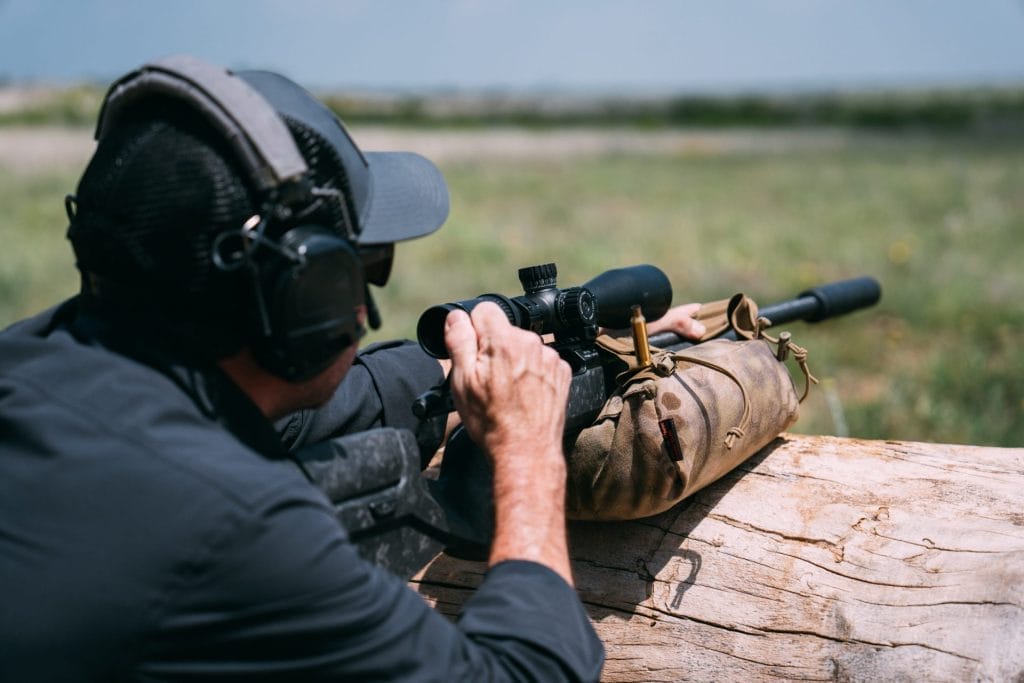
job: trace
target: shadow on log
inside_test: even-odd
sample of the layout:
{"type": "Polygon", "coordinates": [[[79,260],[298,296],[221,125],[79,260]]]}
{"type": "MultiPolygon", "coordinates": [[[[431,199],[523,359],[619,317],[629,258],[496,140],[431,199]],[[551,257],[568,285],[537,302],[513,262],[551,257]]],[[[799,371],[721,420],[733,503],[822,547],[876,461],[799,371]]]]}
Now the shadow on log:
{"type": "MultiPolygon", "coordinates": [[[[785,435],[725,478],[664,514],[635,522],[569,524],[576,587],[608,652],[603,681],[754,680],[1024,680],[1024,450],[785,435]]],[[[413,580],[413,587],[441,611],[454,616],[481,579],[486,566],[440,555],[413,580]]]]}

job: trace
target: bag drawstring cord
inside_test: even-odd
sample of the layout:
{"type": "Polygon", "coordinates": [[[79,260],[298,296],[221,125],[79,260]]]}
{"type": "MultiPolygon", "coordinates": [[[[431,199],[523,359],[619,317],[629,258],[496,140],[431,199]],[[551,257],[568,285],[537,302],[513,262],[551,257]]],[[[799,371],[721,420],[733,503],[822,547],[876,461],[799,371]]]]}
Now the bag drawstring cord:
{"type": "Polygon", "coordinates": [[[805,378],[805,385],[803,393],[799,400],[799,404],[803,402],[809,394],[811,384],[818,384],[819,380],[811,373],[808,363],[808,353],[807,349],[796,344],[792,341],[789,332],[781,332],[777,338],[768,335],[764,330],[770,323],[766,318],[758,317],[754,329],[754,338],[763,338],[777,346],[777,357],[780,362],[785,361],[790,352],[801,370],[805,378]]]}
{"type": "Polygon", "coordinates": [[[747,392],[744,386],[730,370],[712,362],[682,354],[670,354],[671,359],[675,362],[682,361],[700,365],[724,375],[734,382],[739,387],[743,401],[743,411],[738,425],[728,430],[724,442],[725,447],[730,450],[737,439],[742,439],[745,434],[745,429],[750,419],[750,407],[747,392]]]}

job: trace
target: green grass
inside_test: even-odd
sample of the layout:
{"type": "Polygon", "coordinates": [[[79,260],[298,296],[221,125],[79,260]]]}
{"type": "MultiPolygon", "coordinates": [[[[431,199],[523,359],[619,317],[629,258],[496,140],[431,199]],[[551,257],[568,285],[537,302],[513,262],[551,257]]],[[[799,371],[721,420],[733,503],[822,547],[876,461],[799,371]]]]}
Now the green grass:
{"type": "MultiPolygon", "coordinates": [[[[373,339],[412,335],[418,315],[427,305],[493,292],[518,295],[517,267],[551,261],[558,262],[561,286],[576,285],[609,268],[646,262],[662,267],[674,283],[676,303],[721,298],[742,290],[764,304],[788,298],[809,285],[862,274],[875,275],[883,284],[883,302],[874,309],[818,325],[792,324],[795,341],[809,348],[812,369],[824,382],[805,405],[797,431],[835,434],[844,420],[851,436],[1010,446],[1024,446],[1024,306],[1020,299],[1024,276],[1024,139],[865,137],[842,149],[742,155],[620,156],[555,161],[452,163],[442,165],[453,195],[450,222],[434,236],[399,246],[393,282],[377,295],[386,326],[373,339]],[[842,421],[829,405],[841,407],[842,421]]],[[[28,175],[0,167],[0,198],[6,247],[0,254],[0,325],[53,302],[76,288],[70,252],[63,238],[63,194],[73,187],[77,169],[28,175]]]]}
{"type": "Polygon", "coordinates": [[[3,242],[0,252],[0,326],[57,302],[77,290],[78,279],[70,246],[64,236],[67,224],[62,197],[74,190],[79,169],[70,168],[31,174],[0,166],[0,232],[3,242]]]}
{"type": "Polygon", "coordinates": [[[385,336],[412,334],[417,313],[431,303],[466,298],[487,291],[518,295],[517,267],[549,261],[558,262],[561,286],[577,285],[608,268],[648,262],[665,269],[674,284],[676,302],[709,300],[744,291],[765,304],[790,297],[810,285],[866,273],[883,282],[883,301],[875,309],[819,325],[791,324],[795,339],[811,350],[811,368],[823,379],[843,413],[837,421],[822,389],[809,398],[797,431],[834,434],[844,418],[851,436],[1019,446],[1024,444],[1024,307],[1020,302],[1024,253],[1024,145],[1018,140],[997,145],[965,139],[901,141],[896,139],[832,152],[797,152],[768,156],[612,157],[587,161],[457,164],[444,168],[452,190],[453,211],[448,225],[433,237],[399,247],[396,280],[380,298],[386,321],[385,336]]]}

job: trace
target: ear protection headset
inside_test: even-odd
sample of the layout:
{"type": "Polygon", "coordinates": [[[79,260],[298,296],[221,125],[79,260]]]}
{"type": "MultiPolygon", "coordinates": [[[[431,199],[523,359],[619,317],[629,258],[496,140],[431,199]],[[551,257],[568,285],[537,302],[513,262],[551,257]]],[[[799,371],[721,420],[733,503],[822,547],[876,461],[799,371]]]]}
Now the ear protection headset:
{"type": "Polygon", "coordinates": [[[340,191],[315,187],[312,174],[284,121],[262,95],[243,80],[225,70],[189,56],[174,56],[150,63],[112,84],[100,112],[96,135],[97,141],[134,105],[153,96],[172,98],[192,107],[221,134],[236,155],[260,199],[259,211],[235,231],[224,232],[213,241],[213,261],[222,270],[247,269],[252,279],[251,330],[247,340],[263,368],[290,381],[301,381],[318,373],[366,332],[358,318],[357,309],[365,304],[366,285],[363,260],[354,246],[355,229],[340,191]],[[304,221],[322,202],[334,200],[340,204],[346,238],[332,227],[304,221]]]}

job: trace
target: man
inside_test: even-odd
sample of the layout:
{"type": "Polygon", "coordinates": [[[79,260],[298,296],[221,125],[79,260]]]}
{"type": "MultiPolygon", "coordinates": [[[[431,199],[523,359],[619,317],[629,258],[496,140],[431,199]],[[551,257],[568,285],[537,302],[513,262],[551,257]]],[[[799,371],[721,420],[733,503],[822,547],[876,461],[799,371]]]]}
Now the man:
{"type": "MultiPolygon", "coordinates": [[[[489,577],[455,626],[429,608],[398,579],[360,560],[325,500],[290,461],[269,421],[328,400],[351,365],[367,313],[364,278],[384,279],[388,244],[436,230],[447,214],[447,194],[437,169],[414,154],[362,155],[328,111],[290,81],[266,72],[232,76],[192,60],[178,58],[128,76],[112,88],[101,115],[97,149],[78,186],[69,233],[84,280],[81,296],[5,332],[0,343],[0,586],[0,680],[88,680],[234,678],[385,680],[586,679],[598,676],[602,650],[571,587],[562,517],[558,403],[565,400],[568,379],[560,361],[528,333],[511,329],[495,309],[451,318],[447,332],[454,364],[453,387],[463,420],[494,460],[498,523],[489,577]],[[523,487],[548,481],[543,492],[523,487]]],[[[354,374],[345,429],[385,424],[416,391],[442,378],[438,363],[404,345],[368,353],[354,374]]]]}
{"type": "Polygon", "coordinates": [[[69,203],[70,237],[82,277],[82,294],[0,335],[0,680],[271,679],[294,680],[593,680],[599,676],[603,651],[572,588],[563,515],[565,464],[560,444],[570,374],[565,364],[533,334],[513,328],[493,305],[449,316],[446,325],[454,399],[463,423],[493,464],[496,526],[487,577],[455,625],[432,610],[400,580],[360,559],[324,497],[292,462],[273,421],[282,419],[289,445],[382,425],[413,427],[408,408],[414,395],[443,378],[442,368],[412,344],[379,344],[356,357],[357,344],[373,311],[366,284],[386,281],[394,242],[437,230],[448,214],[447,190],[437,168],[416,154],[363,154],[330,112],[295,83],[265,71],[232,74],[189,58],[170,58],[133,72],[113,85],[99,117],[97,149],[69,203]]]}

